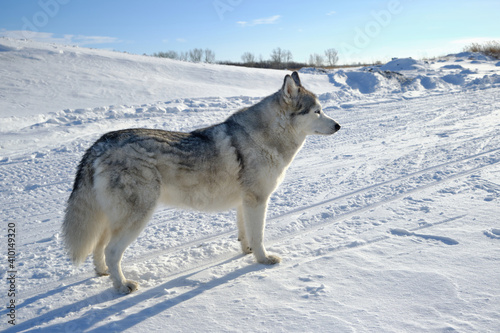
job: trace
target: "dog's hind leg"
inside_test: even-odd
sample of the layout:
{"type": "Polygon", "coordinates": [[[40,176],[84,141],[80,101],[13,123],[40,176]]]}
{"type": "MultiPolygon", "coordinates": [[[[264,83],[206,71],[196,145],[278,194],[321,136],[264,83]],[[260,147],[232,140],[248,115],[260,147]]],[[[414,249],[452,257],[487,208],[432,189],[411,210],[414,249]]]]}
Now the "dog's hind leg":
{"type": "Polygon", "coordinates": [[[147,223],[152,214],[152,208],[149,212],[140,218],[136,218],[125,222],[121,225],[118,225],[115,230],[111,230],[111,238],[105,250],[106,263],[108,267],[108,271],[113,282],[114,287],[121,293],[126,294],[130,293],[138,289],[138,283],[134,281],[126,279],[122,271],[121,262],[125,249],[129,246],[131,242],[135,240],[147,223]]]}
{"type": "Polygon", "coordinates": [[[260,263],[269,265],[278,263],[282,260],[280,257],[273,255],[268,255],[265,249],[263,242],[267,204],[267,200],[263,203],[244,203],[243,208],[243,214],[247,239],[250,247],[255,256],[256,260],[260,263]]]}
{"type": "Polygon", "coordinates": [[[110,234],[108,229],[104,229],[100,238],[93,252],[93,260],[95,268],[97,275],[101,276],[105,276],[109,275],[108,271],[108,267],[105,261],[105,255],[104,250],[110,239],[110,234]]]}
{"type": "MultiPolygon", "coordinates": [[[[121,262],[124,251],[137,237],[147,224],[156,206],[160,193],[160,177],[157,171],[149,165],[136,163],[137,167],[130,167],[120,173],[107,170],[96,177],[96,186],[100,202],[107,217],[109,237],[109,241],[104,250],[105,262],[108,267],[108,272],[116,289],[120,292],[125,294],[138,290],[138,284],[124,277],[121,267],[121,262]]],[[[103,267],[99,260],[101,254],[97,251],[97,262],[103,267]]],[[[130,164],[138,161],[130,160],[130,164]]]]}

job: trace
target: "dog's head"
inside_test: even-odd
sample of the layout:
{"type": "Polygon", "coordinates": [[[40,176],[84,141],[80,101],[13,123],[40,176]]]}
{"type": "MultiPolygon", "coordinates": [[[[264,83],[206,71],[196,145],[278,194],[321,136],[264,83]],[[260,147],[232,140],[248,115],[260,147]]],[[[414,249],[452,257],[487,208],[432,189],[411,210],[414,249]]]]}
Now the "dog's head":
{"type": "Polygon", "coordinates": [[[295,130],[306,135],[314,134],[325,135],[332,135],[340,129],[340,125],[322,111],[322,107],[317,98],[314,94],[304,88],[301,83],[297,72],[293,72],[292,76],[286,74],[283,85],[280,91],[286,114],[295,130]]]}

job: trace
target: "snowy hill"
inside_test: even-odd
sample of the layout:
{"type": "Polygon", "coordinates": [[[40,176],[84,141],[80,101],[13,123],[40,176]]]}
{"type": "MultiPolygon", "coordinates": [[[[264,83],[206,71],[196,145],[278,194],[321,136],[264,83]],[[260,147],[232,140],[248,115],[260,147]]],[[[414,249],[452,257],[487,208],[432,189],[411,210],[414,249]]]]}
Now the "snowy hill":
{"type": "Polygon", "coordinates": [[[243,68],[190,63],[144,56],[52,44],[46,44],[29,41],[19,41],[6,38],[0,38],[0,55],[2,63],[0,89],[1,93],[0,108],[3,116],[21,116],[44,113],[70,108],[90,108],[106,105],[129,104],[140,104],[178,98],[208,97],[215,96],[261,96],[271,93],[276,85],[282,82],[282,71],[254,70],[243,68]]]}
{"type": "Polygon", "coordinates": [[[427,62],[399,58],[381,66],[324,71],[310,68],[301,70],[303,84],[318,95],[325,111],[343,126],[333,137],[310,137],[270,202],[265,240],[269,251],[280,255],[284,262],[272,267],[256,264],[252,256],[241,256],[236,236],[235,211],[212,214],[166,208],[159,209],[141,235],[125,252],[123,263],[124,274],[140,283],[141,289],[127,297],[115,293],[107,277],[95,277],[90,258],[81,267],[73,267],[61,245],[60,227],[77,164],[93,141],[107,131],[130,127],[147,127],[186,131],[224,120],[230,113],[280,89],[285,72],[190,63],[67,46],[0,39],[0,204],[3,220],[1,237],[4,248],[0,269],[3,281],[16,277],[2,292],[3,305],[15,300],[15,327],[7,323],[12,309],[1,308],[0,329],[10,332],[30,331],[57,332],[144,332],[149,331],[196,332],[497,332],[500,319],[500,221],[500,68],[497,61],[477,54],[457,54],[427,62]],[[15,261],[8,257],[7,244],[15,253],[15,261]]]}

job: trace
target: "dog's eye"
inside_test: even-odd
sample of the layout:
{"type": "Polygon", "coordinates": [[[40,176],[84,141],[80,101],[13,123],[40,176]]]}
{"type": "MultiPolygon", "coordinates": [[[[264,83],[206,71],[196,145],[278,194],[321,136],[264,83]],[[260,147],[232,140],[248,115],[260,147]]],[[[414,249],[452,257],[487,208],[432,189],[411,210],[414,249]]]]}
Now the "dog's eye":
{"type": "Polygon", "coordinates": [[[321,115],[321,110],[316,110],[314,113],[319,115],[320,113],[321,115]]]}

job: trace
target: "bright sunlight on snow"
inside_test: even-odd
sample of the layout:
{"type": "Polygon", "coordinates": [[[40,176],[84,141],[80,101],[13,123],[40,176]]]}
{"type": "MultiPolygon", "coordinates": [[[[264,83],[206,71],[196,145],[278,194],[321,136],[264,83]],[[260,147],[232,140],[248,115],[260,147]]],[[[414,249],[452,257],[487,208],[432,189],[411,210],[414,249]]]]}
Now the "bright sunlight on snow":
{"type": "Polygon", "coordinates": [[[66,202],[71,191],[76,167],[86,149],[101,135],[112,130],[135,127],[188,131],[222,121],[239,108],[247,107],[279,89],[287,72],[191,63],[105,51],[2,38],[0,42],[0,209],[2,213],[1,297],[0,328],[8,332],[32,331],[55,332],[196,332],[498,332],[500,319],[500,68],[497,61],[475,53],[456,54],[427,62],[411,59],[396,59],[381,66],[332,70],[304,68],[300,73],[304,86],[317,94],[325,112],[343,125],[341,131],[330,137],[310,136],[269,203],[265,242],[269,251],[283,257],[283,262],[273,267],[256,264],[253,257],[240,254],[234,211],[209,214],[161,207],[135,242],[125,251],[123,267],[126,276],[140,283],[141,289],[125,297],[114,290],[108,277],[96,277],[90,257],[83,265],[74,268],[63,248],[60,231],[66,202]],[[15,239],[15,260],[8,260],[8,239],[15,239]],[[15,326],[8,323],[14,304],[15,326]]]}

